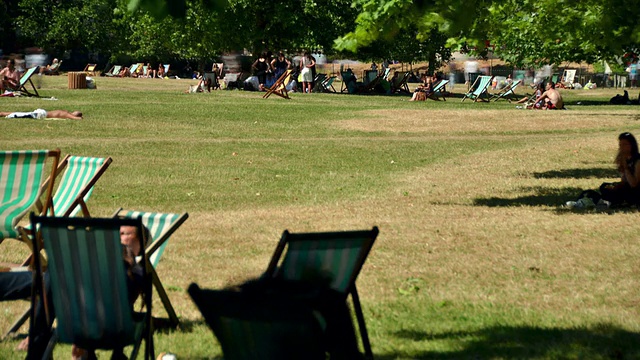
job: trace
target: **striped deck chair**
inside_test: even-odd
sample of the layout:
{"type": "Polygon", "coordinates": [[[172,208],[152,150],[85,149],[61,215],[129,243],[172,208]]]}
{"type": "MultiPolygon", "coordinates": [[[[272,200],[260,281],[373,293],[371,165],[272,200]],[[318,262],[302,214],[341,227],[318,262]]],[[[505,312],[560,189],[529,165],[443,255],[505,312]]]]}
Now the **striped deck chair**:
{"type": "Polygon", "coordinates": [[[323,92],[324,88],[323,85],[326,79],[327,79],[327,75],[323,73],[317,73],[314,79],[312,92],[323,92]]]}
{"type": "Polygon", "coordinates": [[[337,92],[334,86],[333,87],[333,83],[337,77],[335,76],[331,76],[327,78],[326,78],[324,82],[322,84],[323,92],[331,93],[335,93],[337,92]]]}
{"type": "MultiPolygon", "coordinates": [[[[75,217],[81,210],[84,217],[91,217],[86,204],[93,190],[95,184],[106,170],[112,161],[111,157],[105,158],[82,157],[67,155],[60,163],[56,171],[54,179],[58,177],[63,170],[64,174],[61,179],[52,200],[53,206],[53,215],[64,217],[75,217]]],[[[5,334],[4,338],[16,333],[28,318],[29,314],[28,309],[9,329],[5,334]]],[[[41,191],[44,191],[49,186],[51,178],[47,178],[41,186],[41,191]]],[[[24,232],[31,237],[32,233],[30,224],[24,227],[24,232]]],[[[38,199],[35,205],[41,214],[43,205],[38,199]]],[[[31,255],[21,265],[26,266],[31,259],[31,255]]]]}
{"type": "MultiPolygon", "coordinates": [[[[2,225],[0,229],[0,244],[6,237],[20,240],[32,246],[24,227],[18,226],[19,222],[37,202],[43,193],[42,184],[46,161],[50,156],[53,160],[51,177],[53,177],[59,161],[60,150],[22,151],[0,151],[0,221],[2,225]]],[[[43,208],[41,215],[52,209],[51,195],[53,191],[53,184],[49,184],[46,188],[43,208]]]]}
{"type": "Polygon", "coordinates": [[[237,291],[201,289],[196,283],[189,285],[188,292],[220,344],[225,360],[253,360],[257,359],[290,360],[306,359],[313,360],[325,360],[325,355],[322,342],[322,326],[311,307],[289,299],[266,299],[247,296],[237,291]]]}
{"type": "Polygon", "coordinates": [[[23,93],[28,96],[32,96],[39,97],[39,94],[36,88],[31,79],[31,77],[39,70],[39,65],[34,67],[30,68],[21,76],[20,81],[18,85],[14,90],[23,93]],[[27,88],[27,84],[30,84],[32,91],[27,88]]]}
{"type": "Polygon", "coordinates": [[[487,89],[492,80],[493,76],[478,76],[470,88],[469,92],[464,95],[462,102],[468,98],[473,99],[474,103],[481,99],[481,96],[488,97],[487,89]]]}
{"type": "Polygon", "coordinates": [[[288,68],[280,77],[267,91],[263,96],[263,98],[268,98],[272,94],[279,96],[286,99],[290,99],[286,87],[290,81],[292,72],[292,70],[288,68]]]}
{"type": "Polygon", "coordinates": [[[135,73],[137,77],[139,69],[140,68],[144,65],[141,63],[133,63],[129,68],[128,76],[133,76],[134,72],[135,73]]]}
{"type": "MultiPolygon", "coordinates": [[[[153,333],[151,321],[152,302],[151,279],[145,253],[141,254],[143,266],[140,289],[142,293],[144,313],[134,313],[128,287],[129,279],[122,259],[123,249],[120,241],[120,226],[132,226],[141,229],[142,223],[140,219],[116,219],[39,217],[31,215],[32,227],[40,229],[38,235],[48,259],[48,268],[50,292],[55,311],[57,324],[43,358],[50,358],[56,343],[74,344],[83,349],[105,349],[112,350],[133,344],[133,350],[130,358],[135,359],[144,338],[145,342],[145,359],[155,359],[153,345],[153,333]]],[[[38,260],[36,260],[31,312],[31,318],[35,319],[36,299],[40,296],[49,296],[43,292],[42,271],[38,260]]],[[[34,253],[38,253],[40,241],[34,241],[34,253]]],[[[54,322],[49,312],[49,323],[54,322]]]]}
{"type": "Polygon", "coordinates": [[[439,97],[442,97],[442,100],[446,101],[446,99],[443,94],[446,86],[449,82],[449,80],[442,79],[433,88],[431,92],[428,97],[429,98],[433,100],[440,101],[439,97]]]}
{"type": "Polygon", "coordinates": [[[276,248],[264,276],[271,277],[281,277],[286,280],[305,280],[310,276],[315,276],[319,275],[329,277],[331,282],[330,287],[344,295],[345,301],[350,293],[351,296],[366,357],[372,359],[373,357],[363,314],[356,286],[356,279],[371,249],[378,234],[378,228],[374,226],[371,230],[338,232],[292,234],[285,230],[276,248]]]}
{"type": "Polygon", "coordinates": [[[156,289],[161,300],[169,317],[170,325],[174,327],[178,325],[179,321],[174,309],[162,284],[157,275],[155,270],[172,234],[188,219],[188,213],[177,214],[171,213],[159,213],[135,211],[127,211],[119,209],[114,213],[114,217],[123,218],[136,218],[141,217],[143,224],[149,229],[152,241],[147,247],[145,252],[152,266],[150,270],[153,284],[156,289]]]}
{"type": "Polygon", "coordinates": [[[120,65],[114,65],[109,71],[105,73],[105,76],[112,77],[116,76],[115,77],[119,76],[121,69],[122,71],[122,66],[120,65]]]}
{"type": "Polygon", "coordinates": [[[515,95],[515,89],[521,82],[521,80],[515,80],[503,88],[500,92],[496,93],[491,96],[491,100],[497,101],[500,99],[507,99],[511,96],[515,95]]]}

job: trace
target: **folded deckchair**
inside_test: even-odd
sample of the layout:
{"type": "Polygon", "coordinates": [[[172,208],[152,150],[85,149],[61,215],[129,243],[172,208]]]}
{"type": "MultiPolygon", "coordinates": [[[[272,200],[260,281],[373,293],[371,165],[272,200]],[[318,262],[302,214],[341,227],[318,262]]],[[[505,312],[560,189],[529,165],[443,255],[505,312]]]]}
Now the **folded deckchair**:
{"type": "Polygon", "coordinates": [[[25,242],[31,246],[25,227],[18,226],[18,223],[36,203],[45,191],[45,196],[42,214],[52,211],[52,202],[53,182],[44,189],[42,185],[46,161],[50,156],[53,160],[50,177],[53,178],[59,161],[60,150],[20,151],[0,151],[0,243],[6,238],[18,239],[25,242]]]}
{"type": "Polygon", "coordinates": [[[469,92],[468,92],[463,96],[462,103],[465,99],[469,98],[476,102],[483,96],[488,97],[487,89],[492,80],[493,76],[478,76],[470,88],[469,92]]]}
{"type": "Polygon", "coordinates": [[[316,233],[303,233],[293,234],[285,230],[276,248],[265,273],[265,277],[279,277],[285,280],[309,280],[320,276],[329,281],[330,287],[343,295],[345,300],[351,295],[356,316],[366,357],[370,359],[373,358],[365,322],[356,286],[356,280],[379,232],[377,227],[373,227],[372,230],[316,233]]]}
{"type": "MultiPolygon", "coordinates": [[[[145,359],[155,359],[153,346],[151,277],[148,271],[150,267],[143,251],[141,255],[142,270],[136,283],[141,291],[144,312],[136,313],[130,301],[129,286],[130,282],[123,260],[123,249],[120,238],[120,226],[135,226],[141,234],[142,223],[140,219],[115,219],[39,217],[31,215],[32,228],[39,228],[38,241],[34,241],[34,254],[38,253],[41,242],[48,259],[49,292],[43,292],[42,270],[36,256],[32,299],[31,324],[33,329],[37,297],[51,296],[55,311],[56,325],[43,358],[50,358],[56,343],[74,344],[83,349],[116,349],[133,344],[133,350],[129,358],[135,359],[144,338],[145,342],[145,359]]],[[[48,308],[49,324],[53,323],[52,315],[48,308]]]]}
{"type": "Polygon", "coordinates": [[[272,94],[279,96],[286,99],[290,99],[286,87],[290,81],[292,70],[288,68],[280,77],[267,91],[263,96],[263,98],[268,98],[272,94]]]}
{"type": "Polygon", "coordinates": [[[97,64],[87,64],[83,71],[88,74],[86,75],[96,76],[96,70],[97,64]]]}
{"type": "Polygon", "coordinates": [[[120,65],[114,65],[109,71],[105,73],[105,76],[113,77],[115,76],[119,76],[122,69],[122,66],[120,65]]]}
{"type": "Polygon", "coordinates": [[[220,344],[225,360],[300,360],[325,360],[323,344],[323,326],[318,314],[311,308],[298,301],[285,297],[278,299],[265,299],[235,291],[202,289],[194,282],[188,287],[188,292],[220,344]]]}
{"type": "Polygon", "coordinates": [[[178,325],[179,321],[174,309],[162,284],[159,279],[155,270],[172,234],[185,222],[188,217],[188,213],[177,214],[171,213],[159,213],[135,211],[127,211],[119,209],[114,213],[114,217],[123,218],[141,218],[143,224],[149,230],[151,238],[149,243],[145,251],[147,257],[152,266],[150,273],[154,287],[155,287],[169,317],[170,324],[174,327],[178,325]]]}
{"type": "MultiPolygon", "coordinates": [[[[55,180],[63,170],[64,174],[61,179],[52,200],[53,208],[53,213],[55,216],[70,217],[76,216],[81,210],[84,217],[90,216],[86,203],[92,192],[95,184],[107,169],[113,159],[109,158],[102,158],[82,157],[67,155],[59,164],[56,171],[53,175],[55,180]]],[[[29,310],[27,310],[9,329],[4,336],[5,338],[14,333],[21,327],[28,318],[29,310]]],[[[51,182],[51,176],[44,181],[41,187],[41,192],[44,192],[51,182]]],[[[43,206],[39,198],[35,203],[38,213],[42,213],[43,206]]],[[[24,233],[29,236],[33,236],[29,223],[24,229],[24,233]]],[[[21,264],[27,266],[31,256],[21,264]]]]}
{"type": "Polygon", "coordinates": [[[433,100],[440,101],[439,96],[442,97],[442,100],[446,101],[446,99],[443,94],[444,92],[445,87],[449,82],[449,80],[442,79],[434,86],[428,97],[432,99],[433,100]]]}
{"type": "Polygon", "coordinates": [[[515,80],[503,88],[500,92],[496,93],[491,96],[491,100],[497,101],[502,98],[504,99],[508,99],[508,97],[515,95],[515,89],[521,82],[521,80],[515,80]]]}

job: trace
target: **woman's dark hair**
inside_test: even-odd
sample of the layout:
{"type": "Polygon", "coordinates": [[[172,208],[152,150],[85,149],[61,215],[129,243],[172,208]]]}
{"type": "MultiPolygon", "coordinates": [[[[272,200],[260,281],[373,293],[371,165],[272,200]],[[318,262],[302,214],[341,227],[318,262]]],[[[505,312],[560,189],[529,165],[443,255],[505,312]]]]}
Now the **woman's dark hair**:
{"type": "MultiPolygon", "coordinates": [[[[624,132],[619,135],[618,138],[619,141],[624,140],[628,142],[631,146],[631,158],[635,160],[636,158],[640,157],[638,148],[638,144],[636,139],[632,133],[628,132],[624,132]]],[[[615,165],[616,163],[619,171],[622,171],[626,165],[627,159],[622,157],[624,156],[619,149],[614,161],[615,165]]]]}

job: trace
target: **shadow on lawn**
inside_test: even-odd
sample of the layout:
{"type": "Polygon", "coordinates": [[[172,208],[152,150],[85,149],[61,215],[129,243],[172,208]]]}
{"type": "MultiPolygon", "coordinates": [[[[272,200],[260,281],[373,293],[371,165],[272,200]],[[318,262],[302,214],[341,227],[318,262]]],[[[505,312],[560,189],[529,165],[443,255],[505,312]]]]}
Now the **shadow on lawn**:
{"type": "Polygon", "coordinates": [[[513,359],[556,358],[598,358],[621,359],[640,359],[640,349],[637,345],[640,341],[640,334],[626,330],[610,324],[602,324],[589,328],[566,328],[511,327],[499,326],[468,332],[457,332],[434,334],[421,331],[401,331],[391,335],[406,341],[414,341],[418,342],[434,340],[456,343],[452,348],[460,350],[450,351],[429,351],[407,354],[401,352],[381,354],[375,354],[375,359],[392,359],[401,358],[424,359],[486,359],[490,358],[513,359]]]}
{"type": "Polygon", "coordinates": [[[619,177],[613,166],[608,168],[599,168],[577,169],[570,169],[552,170],[550,171],[533,173],[533,178],[573,178],[577,179],[592,178],[612,178],[619,177]]]}
{"type": "Polygon", "coordinates": [[[474,205],[479,206],[499,207],[518,206],[547,206],[554,207],[563,205],[566,201],[575,199],[582,191],[583,189],[572,187],[563,188],[559,189],[555,188],[534,187],[532,188],[526,188],[522,190],[528,191],[533,190],[536,194],[512,198],[503,198],[495,197],[474,199],[474,205]]]}

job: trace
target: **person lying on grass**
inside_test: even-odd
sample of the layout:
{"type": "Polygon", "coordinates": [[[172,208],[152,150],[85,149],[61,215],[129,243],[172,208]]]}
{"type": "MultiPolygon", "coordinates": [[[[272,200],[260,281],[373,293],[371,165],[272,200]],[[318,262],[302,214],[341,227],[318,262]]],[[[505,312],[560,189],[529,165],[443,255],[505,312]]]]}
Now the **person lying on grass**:
{"type": "Polygon", "coordinates": [[[47,111],[43,109],[37,109],[31,112],[0,112],[0,117],[12,118],[20,118],[43,119],[48,118],[82,120],[84,115],[79,111],[75,111],[71,112],[64,110],[53,110],[47,111]]]}

